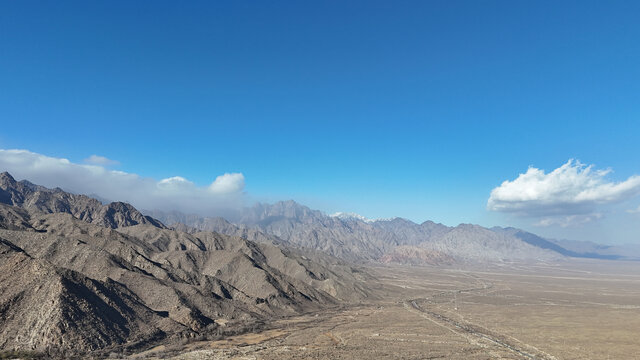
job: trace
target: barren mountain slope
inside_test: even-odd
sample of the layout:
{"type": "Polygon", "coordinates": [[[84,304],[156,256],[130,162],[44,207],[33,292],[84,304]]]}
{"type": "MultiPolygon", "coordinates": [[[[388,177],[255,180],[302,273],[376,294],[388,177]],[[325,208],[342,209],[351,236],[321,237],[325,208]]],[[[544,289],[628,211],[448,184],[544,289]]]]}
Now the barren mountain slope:
{"type": "Polygon", "coordinates": [[[523,241],[508,234],[495,232],[477,225],[461,224],[448,232],[420,244],[422,248],[443,252],[462,260],[549,260],[562,258],[562,255],[551,250],[534,246],[523,241]]]}
{"type": "Polygon", "coordinates": [[[233,224],[219,217],[212,218],[184,215],[175,212],[167,214],[157,211],[149,212],[174,228],[190,232],[203,231],[211,231],[240,237],[259,242],[281,244],[307,249],[317,250],[349,260],[373,260],[395,245],[394,235],[364,222],[354,222],[342,219],[328,217],[319,212],[292,202],[276,203],[276,209],[271,209],[261,203],[246,211],[244,219],[245,223],[233,224]]]}
{"type": "Polygon", "coordinates": [[[388,220],[378,220],[371,223],[375,226],[393,234],[398,238],[398,242],[404,245],[417,245],[421,243],[440,236],[452,230],[451,228],[441,224],[430,221],[426,221],[421,224],[417,224],[409,220],[401,218],[395,218],[388,220]]]}
{"type": "Polygon", "coordinates": [[[163,338],[169,333],[176,334],[185,330],[183,326],[171,320],[161,313],[151,310],[124,286],[110,279],[103,281],[91,279],[77,272],[53,265],[45,260],[33,258],[18,247],[8,241],[0,239],[0,323],[0,349],[42,350],[46,349],[55,351],[60,349],[91,350],[127,342],[134,343],[144,342],[156,338],[163,338]]]}
{"type": "Polygon", "coordinates": [[[399,246],[384,255],[378,260],[383,263],[388,263],[418,265],[450,265],[455,263],[455,259],[451,256],[439,251],[425,249],[415,246],[399,246]]]}
{"type": "Polygon", "coordinates": [[[375,260],[394,247],[401,244],[395,234],[362,221],[337,218],[328,216],[319,211],[313,210],[292,201],[277,202],[273,205],[259,204],[246,210],[239,222],[284,240],[291,244],[299,247],[319,250],[335,256],[350,260],[375,260]]]}
{"type": "Polygon", "coordinates": [[[158,211],[160,210],[149,211],[145,210],[144,213],[168,225],[173,229],[184,232],[192,233],[203,232],[214,232],[227,235],[240,237],[249,240],[262,243],[281,244],[289,244],[276,236],[267,234],[257,229],[241,224],[233,224],[221,217],[202,217],[194,214],[188,215],[176,211],[168,212],[158,211]]]}
{"type": "MultiPolygon", "coordinates": [[[[268,244],[257,244],[245,239],[207,232],[192,234],[167,229],[155,220],[143,224],[126,226],[137,210],[129,206],[101,207],[114,210],[110,219],[120,219],[114,223],[87,221],[87,217],[76,218],[77,212],[67,211],[74,196],[55,189],[56,207],[34,208],[19,200],[21,207],[0,205],[0,236],[3,240],[3,274],[0,283],[4,295],[0,300],[0,310],[5,338],[0,338],[0,349],[43,350],[52,347],[61,350],[72,348],[83,351],[154,339],[167,336],[188,336],[192,334],[217,334],[256,326],[270,318],[321,309],[345,299],[364,298],[368,295],[361,283],[365,275],[344,264],[333,267],[320,256],[321,262],[315,262],[312,255],[306,256],[268,244]],[[83,341],[69,329],[68,340],[50,328],[59,317],[19,324],[18,319],[37,311],[40,303],[57,304],[56,312],[63,313],[78,308],[81,313],[74,314],[82,323],[71,322],[69,327],[78,329],[95,342],[83,341]],[[25,343],[12,340],[21,331],[31,335],[33,340],[25,343]],[[114,310],[91,304],[98,297],[114,310]],[[32,293],[39,288],[50,289],[45,293],[32,293]],[[21,278],[8,276],[19,271],[21,278]],[[31,284],[23,289],[21,284],[31,284]]],[[[3,190],[15,197],[30,198],[32,193],[16,184],[3,190]]],[[[47,189],[39,188],[41,194],[51,195],[47,189]]]]}
{"type": "Polygon", "coordinates": [[[25,230],[31,228],[30,219],[30,215],[26,210],[16,207],[0,203],[0,228],[6,229],[25,230]]]}

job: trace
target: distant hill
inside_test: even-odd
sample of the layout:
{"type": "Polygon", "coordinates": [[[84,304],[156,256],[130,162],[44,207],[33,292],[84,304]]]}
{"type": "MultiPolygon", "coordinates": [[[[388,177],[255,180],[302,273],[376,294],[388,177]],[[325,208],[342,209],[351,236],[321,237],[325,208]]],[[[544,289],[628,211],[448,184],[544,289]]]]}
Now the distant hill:
{"type": "Polygon", "coordinates": [[[234,223],[221,218],[210,218],[173,212],[169,213],[157,211],[147,213],[176,228],[190,231],[207,230],[241,237],[260,242],[285,244],[301,248],[318,250],[351,261],[374,261],[408,263],[444,263],[455,261],[547,260],[567,258],[623,259],[630,260],[640,259],[640,247],[629,246],[607,246],[586,242],[576,242],[547,239],[519,229],[494,227],[490,229],[475,225],[466,224],[450,227],[429,221],[420,224],[401,218],[374,220],[350,213],[339,213],[328,215],[292,201],[285,201],[272,204],[258,204],[244,210],[234,223]],[[432,255],[417,248],[431,251],[432,255]]]}
{"type": "Polygon", "coordinates": [[[563,240],[556,240],[554,239],[550,241],[569,250],[579,254],[582,257],[605,259],[636,260],[640,260],[640,245],[634,244],[606,245],[599,244],[587,241],[563,240]]]}
{"type": "Polygon", "coordinates": [[[219,232],[243,236],[241,232],[254,231],[261,234],[259,239],[273,238],[269,241],[277,241],[301,248],[320,250],[334,256],[353,261],[393,261],[399,259],[406,263],[420,263],[422,257],[425,263],[434,262],[442,256],[427,257],[424,251],[408,251],[407,246],[420,248],[445,256],[447,260],[464,261],[537,260],[548,260],[561,258],[565,255],[551,248],[546,248],[530,243],[510,233],[488,229],[479,226],[462,224],[456,227],[449,227],[429,221],[419,224],[400,218],[377,220],[371,220],[352,214],[339,213],[331,216],[291,201],[285,201],[272,204],[257,204],[250,208],[245,209],[234,225],[217,218],[205,218],[194,215],[187,216],[176,213],[169,214],[158,212],[150,213],[164,222],[176,227],[178,223],[183,223],[188,227],[199,229],[214,229],[219,232]],[[398,253],[398,247],[402,247],[402,257],[398,253]],[[417,259],[408,260],[412,253],[417,259]]]}

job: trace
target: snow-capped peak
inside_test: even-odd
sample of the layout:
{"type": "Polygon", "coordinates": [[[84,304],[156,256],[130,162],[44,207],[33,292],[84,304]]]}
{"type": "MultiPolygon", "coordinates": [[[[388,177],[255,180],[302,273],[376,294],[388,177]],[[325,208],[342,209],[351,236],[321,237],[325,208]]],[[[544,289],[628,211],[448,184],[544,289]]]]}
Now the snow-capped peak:
{"type": "Polygon", "coordinates": [[[369,223],[376,221],[377,220],[369,219],[359,214],[355,213],[339,212],[337,212],[329,216],[333,217],[338,218],[342,220],[357,220],[369,223]]]}

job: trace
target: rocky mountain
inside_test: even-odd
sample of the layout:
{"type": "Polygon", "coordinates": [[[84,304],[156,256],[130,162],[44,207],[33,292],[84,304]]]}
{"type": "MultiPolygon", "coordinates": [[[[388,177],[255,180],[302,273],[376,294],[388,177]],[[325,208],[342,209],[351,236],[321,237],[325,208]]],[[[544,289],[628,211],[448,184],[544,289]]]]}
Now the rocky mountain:
{"type": "Polygon", "coordinates": [[[227,235],[240,237],[252,241],[287,245],[287,242],[275,236],[267,234],[255,228],[252,228],[242,224],[234,224],[221,217],[203,217],[193,214],[185,214],[175,211],[169,212],[165,212],[157,210],[152,211],[144,210],[144,213],[154,218],[158,219],[162,222],[169,225],[172,229],[184,232],[191,233],[195,233],[205,231],[215,232],[227,235]]]}
{"type": "Polygon", "coordinates": [[[330,216],[336,218],[338,218],[344,220],[357,220],[365,222],[372,222],[376,220],[369,219],[363,216],[356,213],[355,213],[336,212],[338,213],[331,214],[330,216]]]}
{"type": "Polygon", "coordinates": [[[462,224],[456,227],[450,227],[429,221],[419,224],[400,218],[377,220],[370,220],[357,215],[343,213],[328,215],[291,201],[286,201],[273,204],[257,204],[250,208],[245,209],[234,225],[220,218],[204,218],[196,215],[184,216],[177,213],[169,215],[158,212],[152,213],[167,223],[179,227],[180,222],[197,229],[214,229],[219,232],[242,236],[242,232],[254,231],[261,234],[259,238],[254,235],[255,240],[262,241],[266,238],[300,248],[319,250],[332,255],[352,261],[375,261],[409,263],[445,263],[454,261],[544,260],[557,259],[566,255],[554,248],[528,242],[517,234],[483,228],[479,226],[462,224]]]}
{"type": "Polygon", "coordinates": [[[152,213],[172,226],[179,226],[173,221],[186,220],[188,226],[198,229],[214,229],[219,232],[243,236],[242,232],[252,233],[257,241],[266,241],[283,243],[300,248],[316,250],[348,260],[374,260],[381,256],[388,250],[398,245],[393,234],[363,221],[328,216],[319,211],[310,209],[291,201],[277,203],[273,205],[257,204],[253,208],[246,209],[233,227],[229,227],[228,222],[217,218],[203,218],[191,216],[168,215],[157,212],[152,213]]]}
{"type": "Polygon", "coordinates": [[[506,233],[516,237],[528,243],[541,248],[550,249],[563,255],[571,257],[600,259],[613,260],[640,260],[640,246],[631,244],[623,245],[604,245],[586,241],[564,240],[546,239],[534,234],[515,228],[504,228],[494,227],[493,231],[506,233]]]}
{"type": "Polygon", "coordinates": [[[149,308],[124,286],[108,278],[103,281],[92,279],[78,272],[54,265],[47,261],[32,257],[20,248],[5,240],[0,239],[0,311],[2,315],[0,330],[0,348],[4,349],[39,350],[66,349],[72,348],[95,349],[129,341],[139,343],[167,333],[183,331],[184,326],[149,308]]]}
{"type": "Polygon", "coordinates": [[[375,226],[383,229],[388,232],[392,233],[398,237],[398,242],[404,245],[418,245],[424,242],[428,239],[433,239],[441,236],[451,231],[451,228],[441,224],[430,221],[426,221],[421,224],[417,224],[409,220],[401,218],[393,218],[395,219],[383,220],[378,220],[374,222],[375,226]]]}
{"type": "Polygon", "coordinates": [[[634,244],[604,245],[588,241],[562,240],[556,240],[554,239],[549,241],[556,245],[574,253],[579,257],[615,260],[631,260],[636,261],[640,260],[640,245],[634,244]]]}
{"type": "Polygon", "coordinates": [[[135,208],[123,203],[99,204],[86,197],[70,194],[58,189],[51,190],[25,182],[17,182],[7,174],[3,174],[2,190],[4,195],[0,210],[0,350],[33,350],[65,357],[89,351],[131,350],[148,346],[159,341],[234,333],[259,326],[271,318],[318,310],[346,301],[362,299],[370,296],[363,284],[368,275],[334,258],[211,232],[188,233],[169,229],[153,218],[141,215],[135,208]]]}
{"type": "Polygon", "coordinates": [[[420,265],[451,265],[456,263],[456,260],[451,256],[441,252],[422,248],[414,246],[407,246],[399,246],[388,252],[381,257],[379,261],[386,264],[393,263],[397,264],[420,265]]]}
{"type": "Polygon", "coordinates": [[[486,261],[505,260],[549,260],[562,258],[564,256],[552,250],[539,247],[528,243],[517,237],[491,230],[477,225],[461,224],[447,231],[419,244],[419,246],[433,251],[443,252],[459,260],[482,260],[486,261]]]}
{"type": "Polygon", "coordinates": [[[49,189],[24,180],[17,182],[8,172],[2,172],[0,176],[0,203],[24,209],[30,212],[45,213],[67,213],[78,219],[101,226],[115,228],[140,224],[148,224],[158,227],[165,227],[162,223],[148,216],[144,215],[129,204],[121,202],[114,202],[104,205],[98,200],[84,195],[71,194],[60,189],[49,189]]]}

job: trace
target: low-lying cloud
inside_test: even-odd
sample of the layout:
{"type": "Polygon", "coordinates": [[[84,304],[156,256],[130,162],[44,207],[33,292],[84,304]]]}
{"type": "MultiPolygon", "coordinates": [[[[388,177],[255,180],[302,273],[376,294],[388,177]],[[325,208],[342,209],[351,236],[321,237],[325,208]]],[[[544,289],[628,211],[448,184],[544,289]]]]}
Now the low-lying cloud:
{"type": "Polygon", "coordinates": [[[34,183],[49,187],[58,187],[71,192],[98,196],[113,201],[126,201],[141,209],[175,210],[206,215],[220,214],[226,211],[238,209],[243,206],[245,179],[241,173],[226,173],[217,177],[210,185],[199,186],[183,177],[177,176],[159,180],[140,176],[136,174],[109,169],[105,166],[118,164],[106,158],[94,155],[85,160],[86,164],[77,164],[63,158],[56,158],[24,150],[0,150],[0,171],[8,171],[17,179],[26,179],[34,183]]]}
{"type": "Polygon", "coordinates": [[[487,204],[488,210],[533,217],[542,218],[537,224],[542,226],[579,224],[592,221],[603,217],[598,209],[602,206],[621,202],[640,194],[640,176],[634,175],[622,182],[614,182],[607,179],[607,175],[611,173],[611,169],[599,170],[594,169],[593,165],[585,165],[578,161],[571,159],[565,164],[549,173],[531,166],[524,174],[520,174],[515,180],[505,181],[499,186],[493,189],[487,204]]]}

